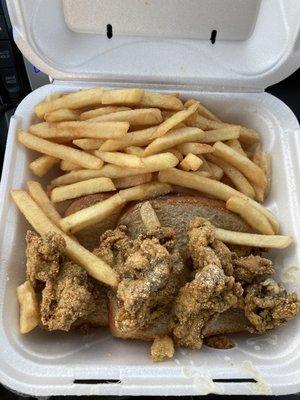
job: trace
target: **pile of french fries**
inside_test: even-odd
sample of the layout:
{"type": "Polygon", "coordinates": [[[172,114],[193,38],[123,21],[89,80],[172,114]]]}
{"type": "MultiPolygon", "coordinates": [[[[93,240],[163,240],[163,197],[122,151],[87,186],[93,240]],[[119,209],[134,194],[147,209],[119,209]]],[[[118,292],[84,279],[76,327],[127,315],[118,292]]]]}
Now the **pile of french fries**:
{"type": "Polygon", "coordinates": [[[269,194],[271,182],[271,156],[262,150],[258,132],[242,126],[223,122],[196,99],[181,100],[178,94],[165,94],[149,92],[136,88],[111,90],[97,87],[70,93],[53,93],[35,107],[35,112],[41,122],[30,126],[29,131],[18,131],[18,141],[28,148],[42,154],[28,166],[37,177],[45,176],[54,166],[59,166],[62,173],[51,181],[47,194],[38,182],[28,181],[28,191],[12,190],[12,197],[19,208],[38,233],[43,234],[52,231],[59,233],[66,239],[66,254],[86,269],[91,276],[111,286],[117,286],[117,276],[109,266],[80,245],[73,234],[107,218],[119,208],[131,201],[142,200],[163,195],[172,191],[172,185],[182,186],[196,190],[203,194],[225,201],[227,209],[241,216],[258,234],[250,234],[217,230],[217,237],[225,242],[252,246],[285,248],[292,242],[291,237],[278,235],[279,224],[274,215],[261,204],[269,194]],[[66,217],[62,218],[54,207],[55,203],[101,192],[108,192],[112,195],[102,201],[66,217]]]}

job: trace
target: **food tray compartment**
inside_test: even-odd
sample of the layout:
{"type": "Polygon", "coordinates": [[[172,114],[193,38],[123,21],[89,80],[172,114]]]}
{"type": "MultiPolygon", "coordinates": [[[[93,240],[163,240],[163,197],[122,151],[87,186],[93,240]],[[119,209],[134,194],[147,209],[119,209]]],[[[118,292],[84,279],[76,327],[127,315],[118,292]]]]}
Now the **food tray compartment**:
{"type": "MultiPolygon", "coordinates": [[[[150,344],[136,341],[125,341],[114,339],[106,329],[97,329],[86,335],[76,332],[69,333],[47,332],[38,329],[27,335],[20,335],[18,331],[18,308],[15,288],[25,280],[25,235],[28,225],[9,197],[9,190],[13,188],[25,188],[25,180],[36,179],[28,168],[28,163],[38,155],[17,144],[16,133],[18,129],[27,129],[34,120],[33,107],[53,91],[72,91],[88,85],[82,84],[49,84],[33,92],[22,101],[11,121],[2,178],[0,201],[0,222],[1,226],[0,311],[1,324],[0,333],[0,381],[18,392],[34,395],[86,395],[91,394],[126,395],[198,395],[210,393],[239,394],[283,394],[294,393],[300,390],[300,337],[297,333],[300,327],[300,318],[267,335],[255,337],[247,335],[235,335],[236,346],[233,350],[222,351],[203,347],[202,351],[177,349],[174,359],[163,363],[153,363],[148,356],[150,344]]],[[[224,121],[241,124],[256,129],[261,133],[263,148],[272,153],[273,169],[272,190],[266,206],[279,217],[282,234],[291,234],[296,241],[289,249],[269,252],[277,268],[277,278],[283,280],[288,288],[300,292],[300,246],[299,239],[300,213],[299,185],[295,176],[300,166],[297,157],[300,153],[299,126],[295,117],[286,105],[271,95],[264,93],[212,93],[181,91],[181,96],[198,98],[224,121]]],[[[43,184],[49,183],[49,175],[39,180],[43,184]]],[[[151,87],[152,90],[164,91],[162,87],[151,87]]]]}

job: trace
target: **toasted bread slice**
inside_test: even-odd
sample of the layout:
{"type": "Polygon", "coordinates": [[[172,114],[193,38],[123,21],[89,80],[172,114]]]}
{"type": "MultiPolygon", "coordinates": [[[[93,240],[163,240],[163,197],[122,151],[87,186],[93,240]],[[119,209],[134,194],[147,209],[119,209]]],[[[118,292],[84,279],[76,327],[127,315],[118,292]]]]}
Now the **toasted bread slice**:
{"type": "MultiPolygon", "coordinates": [[[[186,227],[188,221],[198,216],[206,218],[212,222],[217,227],[225,229],[246,232],[253,232],[249,225],[238,216],[230,211],[226,210],[225,203],[221,201],[204,197],[179,192],[174,194],[164,196],[150,200],[151,204],[156,212],[160,221],[162,226],[171,227],[175,228],[179,248],[183,253],[186,246],[186,227]]],[[[81,244],[92,251],[99,243],[99,236],[108,229],[114,229],[118,223],[127,225],[130,237],[135,238],[144,231],[143,225],[139,211],[142,202],[137,203],[131,203],[124,211],[120,208],[108,218],[92,226],[79,231],[76,236],[81,244]]],[[[110,193],[100,193],[81,197],[72,202],[63,215],[67,216],[92,205],[107,198],[113,194],[110,193]]]]}
{"type": "MultiPolygon", "coordinates": [[[[250,332],[252,326],[245,316],[243,310],[239,309],[230,309],[219,315],[206,325],[203,331],[204,337],[215,336],[215,335],[250,332]]],[[[138,331],[139,330],[124,333],[119,330],[118,329],[115,324],[115,318],[114,318],[117,306],[115,297],[109,297],[109,327],[113,336],[124,339],[134,339],[146,341],[151,341],[155,339],[155,337],[165,335],[169,333],[169,324],[171,316],[169,315],[165,315],[156,320],[154,324],[146,329],[138,331]]]]}
{"type": "Polygon", "coordinates": [[[238,333],[249,332],[251,327],[251,324],[245,316],[244,311],[240,309],[230,309],[220,314],[214,319],[206,325],[203,331],[204,336],[207,337],[222,334],[238,333]]]}
{"type": "MultiPolygon", "coordinates": [[[[245,232],[253,232],[249,225],[245,222],[237,215],[227,210],[224,202],[218,200],[206,198],[201,196],[194,196],[177,194],[173,194],[154,199],[149,200],[157,215],[162,226],[175,228],[178,247],[184,258],[186,254],[186,244],[187,240],[186,229],[188,222],[196,217],[202,217],[207,219],[214,225],[219,228],[230,230],[245,232]]],[[[144,228],[140,214],[140,208],[143,202],[139,202],[126,208],[119,219],[118,223],[127,226],[129,236],[135,238],[143,232],[144,228]]]]}
{"type": "MultiPolygon", "coordinates": [[[[216,226],[225,229],[246,232],[253,232],[251,228],[239,217],[226,209],[224,202],[213,199],[187,194],[178,193],[149,200],[157,215],[162,226],[173,227],[176,232],[176,236],[178,243],[178,248],[185,258],[189,255],[186,254],[186,241],[187,243],[186,229],[188,221],[196,217],[200,216],[209,220],[216,226]]],[[[212,320],[205,328],[204,335],[209,336],[223,334],[242,332],[247,332],[250,325],[242,310],[234,309],[236,310],[229,310],[212,320]]],[[[142,331],[137,331],[124,334],[118,330],[114,323],[114,315],[116,306],[116,302],[112,297],[109,301],[109,326],[114,336],[129,339],[139,339],[149,341],[153,340],[155,336],[167,334],[170,316],[164,316],[152,326],[142,331]]],[[[130,237],[135,238],[145,230],[140,215],[140,208],[143,202],[129,205],[124,211],[119,220],[119,224],[123,224],[127,226],[130,237]]]]}
{"type": "MultiPolygon", "coordinates": [[[[240,217],[227,210],[224,202],[218,200],[207,198],[189,193],[177,193],[150,200],[150,202],[163,226],[171,227],[175,228],[179,251],[185,253],[186,246],[186,230],[187,222],[192,219],[199,216],[206,218],[212,222],[215,226],[225,229],[246,232],[252,232],[252,230],[240,217]]],[[[114,229],[117,224],[125,224],[128,228],[129,234],[132,238],[136,238],[139,234],[143,233],[144,228],[139,212],[142,202],[138,203],[131,203],[124,211],[120,210],[105,221],[83,230],[77,234],[80,242],[91,250],[98,245],[100,235],[107,229],[114,229]]],[[[135,331],[124,334],[118,330],[114,323],[117,304],[114,296],[110,296],[109,303],[108,321],[110,329],[113,335],[125,339],[136,339],[148,341],[152,340],[157,336],[167,334],[170,316],[164,316],[153,325],[142,331],[135,331]]],[[[204,332],[205,336],[248,331],[250,325],[244,315],[243,310],[229,310],[217,317],[206,326],[204,332]]],[[[67,210],[65,215],[69,215],[73,213],[103,200],[109,196],[109,194],[97,194],[83,197],[74,201],[67,210]]]]}

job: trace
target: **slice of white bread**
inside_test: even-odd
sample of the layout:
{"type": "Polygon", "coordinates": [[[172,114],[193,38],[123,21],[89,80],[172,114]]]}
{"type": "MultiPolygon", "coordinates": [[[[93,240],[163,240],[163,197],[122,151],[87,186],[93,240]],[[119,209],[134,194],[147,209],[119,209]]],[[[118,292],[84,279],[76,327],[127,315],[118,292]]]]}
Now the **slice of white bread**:
{"type": "MultiPolygon", "coordinates": [[[[178,193],[150,200],[152,206],[156,212],[162,226],[171,227],[175,228],[179,249],[185,254],[186,244],[186,230],[187,222],[192,219],[199,216],[206,218],[212,222],[215,226],[225,229],[246,232],[252,232],[251,228],[238,216],[227,210],[224,202],[217,200],[184,193],[178,193]]],[[[136,238],[144,229],[139,210],[143,202],[129,204],[124,211],[120,210],[105,221],[77,233],[79,241],[90,248],[98,246],[100,236],[106,229],[114,229],[117,223],[127,225],[131,238],[136,238]]],[[[168,328],[170,316],[164,316],[155,322],[155,324],[141,331],[136,331],[124,333],[119,331],[113,322],[117,304],[114,294],[109,297],[109,326],[113,335],[124,339],[138,339],[147,341],[151,341],[157,336],[168,333],[168,328]]],[[[206,326],[204,332],[205,336],[248,331],[249,323],[245,317],[242,310],[229,310],[217,317],[206,326]]],[[[64,215],[69,215],[79,210],[94,204],[108,197],[108,194],[98,194],[83,197],[74,201],[64,215]]]]}
{"type": "MultiPolygon", "coordinates": [[[[175,229],[178,247],[180,251],[185,257],[187,236],[186,231],[188,222],[197,217],[202,217],[208,219],[214,225],[219,228],[236,231],[247,232],[253,232],[249,225],[245,222],[237,215],[227,210],[224,202],[218,200],[206,198],[201,196],[196,196],[176,194],[172,194],[149,200],[156,213],[161,225],[165,227],[171,227],[175,229]]],[[[143,232],[144,228],[140,213],[140,208],[143,202],[129,205],[120,216],[119,224],[126,225],[128,229],[128,233],[130,237],[135,238],[143,232]]]]}
{"type": "Polygon", "coordinates": [[[205,337],[213,336],[217,334],[225,334],[236,333],[249,332],[251,325],[247,318],[246,318],[243,310],[239,309],[230,309],[219,315],[205,326],[203,333],[205,337]]]}
{"type": "MultiPolygon", "coordinates": [[[[113,336],[124,339],[134,339],[146,341],[153,341],[158,336],[163,336],[169,333],[169,326],[171,315],[164,315],[156,320],[154,324],[146,329],[133,331],[124,333],[119,330],[115,324],[115,315],[117,304],[114,296],[109,296],[109,327],[113,336]]],[[[221,314],[216,317],[206,325],[203,331],[204,337],[219,335],[250,332],[252,326],[245,316],[243,310],[239,309],[230,309],[221,314]]]]}
{"type": "MultiPolygon", "coordinates": [[[[186,255],[186,242],[187,240],[186,229],[188,221],[196,217],[200,216],[209,220],[216,226],[224,229],[245,232],[254,232],[240,217],[226,210],[225,203],[220,201],[203,197],[186,194],[173,194],[150,200],[149,200],[157,215],[162,226],[171,227],[175,229],[179,249],[185,258],[186,255]]],[[[205,337],[221,334],[247,332],[250,325],[242,310],[235,309],[227,311],[215,318],[205,327],[204,334],[205,337]]],[[[115,325],[114,320],[115,311],[117,304],[113,296],[109,300],[109,326],[114,336],[126,339],[139,339],[147,341],[151,341],[157,336],[163,335],[168,333],[170,317],[166,315],[157,320],[154,325],[147,328],[141,331],[127,332],[120,332],[115,325]]],[[[119,220],[119,224],[126,225],[128,229],[130,237],[135,238],[140,234],[144,232],[144,228],[140,213],[140,208],[143,202],[129,205],[123,212],[119,220]]]]}

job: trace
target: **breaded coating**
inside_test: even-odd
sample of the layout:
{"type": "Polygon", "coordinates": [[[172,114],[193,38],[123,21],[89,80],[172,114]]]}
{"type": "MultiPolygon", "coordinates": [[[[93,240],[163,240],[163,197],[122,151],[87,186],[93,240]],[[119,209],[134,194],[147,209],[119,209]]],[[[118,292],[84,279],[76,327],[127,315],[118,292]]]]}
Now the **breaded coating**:
{"type": "Polygon", "coordinates": [[[243,292],[241,285],[235,281],[234,277],[229,276],[232,272],[232,254],[225,244],[215,239],[215,230],[212,224],[208,221],[202,218],[196,218],[188,223],[188,246],[193,262],[193,266],[197,271],[193,280],[180,289],[179,293],[175,302],[175,315],[172,322],[173,334],[176,341],[180,345],[192,348],[201,348],[203,340],[203,329],[206,325],[209,322],[219,314],[237,305],[240,298],[243,292]]]}
{"type": "Polygon", "coordinates": [[[276,283],[273,279],[269,278],[265,280],[248,286],[245,292],[245,314],[254,327],[253,332],[264,333],[276,327],[284,324],[289,320],[295,317],[300,310],[300,302],[296,293],[287,293],[283,285],[276,283]]]}
{"type": "Polygon", "coordinates": [[[202,330],[209,321],[218,314],[223,312],[236,305],[239,297],[243,294],[243,290],[240,284],[235,282],[234,278],[226,276],[223,270],[219,266],[211,264],[206,266],[201,271],[197,272],[193,281],[188,283],[180,289],[179,294],[175,302],[175,315],[173,323],[173,334],[177,343],[186,347],[201,349],[203,338],[202,330]]]}
{"type": "Polygon", "coordinates": [[[102,285],[89,276],[83,268],[68,260],[64,254],[65,244],[64,239],[59,235],[52,232],[41,238],[33,232],[29,231],[26,236],[27,246],[26,252],[27,258],[27,279],[34,284],[35,290],[41,296],[40,309],[41,321],[44,327],[49,330],[63,330],[68,331],[74,326],[78,326],[82,323],[89,323],[93,325],[107,325],[108,320],[107,311],[107,302],[106,291],[102,285]]]}
{"type": "Polygon", "coordinates": [[[41,312],[41,322],[50,330],[63,330],[68,331],[77,319],[88,315],[96,310],[96,305],[92,294],[93,286],[85,270],[81,267],[69,261],[65,261],[60,267],[60,271],[55,279],[47,281],[44,290],[42,291],[41,312]]]}
{"type": "Polygon", "coordinates": [[[93,297],[93,301],[91,304],[91,309],[89,313],[78,319],[72,324],[72,328],[79,327],[83,329],[86,333],[90,327],[108,327],[108,306],[107,289],[105,285],[91,278],[88,278],[93,282],[93,287],[91,292],[93,297]],[[95,308],[93,307],[95,303],[95,308]]]}
{"type": "Polygon", "coordinates": [[[178,292],[179,288],[184,282],[184,266],[180,256],[175,248],[174,231],[169,228],[161,228],[155,231],[140,236],[135,240],[128,239],[125,226],[121,226],[113,231],[107,231],[101,238],[99,247],[93,252],[104,259],[118,272],[120,280],[116,293],[110,292],[109,296],[117,299],[117,307],[114,323],[120,331],[127,332],[143,329],[153,324],[155,320],[165,314],[168,316],[171,310],[174,299],[178,292]]]}
{"type": "Polygon", "coordinates": [[[175,317],[173,321],[173,334],[178,343],[184,346],[195,348],[200,348],[202,344],[202,331],[205,325],[220,313],[234,307],[244,309],[245,315],[253,325],[253,331],[263,333],[285,323],[299,312],[299,301],[295,293],[287,294],[283,286],[270,279],[262,280],[274,273],[272,262],[258,255],[250,255],[241,258],[235,253],[230,251],[225,244],[215,239],[215,228],[206,220],[202,218],[196,218],[189,223],[188,230],[188,246],[193,262],[193,267],[198,271],[193,281],[185,285],[180,291],[175,303],[175,317]],[[245,296],[241,297],[243,290],[241,284],[245,289],[245,296]]]}
{"type": "Polygon", "coordinates": [[[172,358],[174,355],[175,350],[174,349],[174,344],[172,339],[168,336],[164,336],[160,337],[156,337],[152,344],[150,351],[151,359],[156,362],[163,361],[172,358]]]}
{"type": "Polygon", "coordinates": [[[26,238],[27,245],[26,252],[27,261],[26,266],[27,279],[35,288],[38,282],[45,282],[50,279],[52,279],[59,273],[59,267],[66,244],[62,236],[55,233],[49,233],[42,238],[32,231],[27,231],[26,238]]]}
{"type": "Polygon", "coordinates": [[[209,347],[217,349],[224,349],[222,350],[230,349],[235,347],[235,344],[232,339],[231,340],[228,336],[222,335],[215,335],[217,336],[212,336],[204,338],[204,344],[209,347]]]}
{"type": "Polygon", "coordinates": [[[253,282],[256,278],[265,277],[274,273],[274,269],[271,260],[258,256],[250,255],[246,257],[240,257],[233,260],[233,275],[237,281],[248,284],[253,282]]]}
{"type": "Polygon", "coordinates": [[[231,244],[226,244],[230,251],[236,254],[236,256],[241,257],[246,257],[250,255],[256,255],[261,256],[264,254],[263,253],[267,252],[267,249],[261,248],[252,247],[248,246],[237,245],[231,244]]]}
{"type": "Polygon", "coordinates": [[[125,260],[129,253],[133,245],[133,241],[127,236],[127,230],[126,226],[121,225],[114,230],[108,230],[101,235],[100,239],[100,243],[99,247],[95,248],[93,252],[96,256],[104,260],[108,264],[112,267],[120,274],[122,274],[123,268],[123,260],[125,260]]]}
{"type": "Polygon", "coordinates": [[[231,264],[232,253],[224,243],[215,238],[215,228],[209,221],[202,218],[196,218],[188,223],[188,249],[193,262],[193,266],[196,270],[200,270],[207,265],[216,265],[223,269],[226,275],[232,275],[232,262],[231,264]]]}

